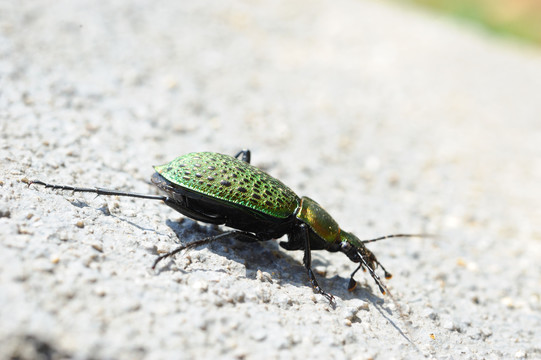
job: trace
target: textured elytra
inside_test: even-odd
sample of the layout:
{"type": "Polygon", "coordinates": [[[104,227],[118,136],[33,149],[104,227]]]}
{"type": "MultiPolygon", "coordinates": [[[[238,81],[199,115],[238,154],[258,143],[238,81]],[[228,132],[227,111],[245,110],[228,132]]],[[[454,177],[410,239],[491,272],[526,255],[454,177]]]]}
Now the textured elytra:
{"type": "Polygon", "coordinates": [[[209,152],[200,152],[183,155],[166,164],[153,167],[157,172],[169,181],[175,184],[227,202],[248,207],[275,217],[285,218],[293,214],[300,202],[299,198],[294,192],[281,182],[259,169],[245,162],[228,155],[209,152]]]}

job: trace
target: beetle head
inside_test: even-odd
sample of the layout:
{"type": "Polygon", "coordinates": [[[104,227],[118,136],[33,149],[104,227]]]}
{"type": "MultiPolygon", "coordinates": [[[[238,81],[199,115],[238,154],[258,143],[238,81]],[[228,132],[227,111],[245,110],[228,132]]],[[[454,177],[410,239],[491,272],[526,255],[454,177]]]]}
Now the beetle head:
{"type": "MultiPolygon", "coordinates": [[[[392,276],[381,264],[376,257],[365,245],[363,241],[362,241],[353,234],[343,230],[340,232],[341,242],[340,251],[347,255],[350,260],[356,263],[360,263],[360,267],[365,271],[367,270],[378,286],[381,292],[385,294],[388,291],[378,275],[375,273],[375,269],[379,266],[384,272],[385,279],[390,279],[392,276]]],[[[352,275],[349,288],[351,290],[356,286],[352,275]]]]}

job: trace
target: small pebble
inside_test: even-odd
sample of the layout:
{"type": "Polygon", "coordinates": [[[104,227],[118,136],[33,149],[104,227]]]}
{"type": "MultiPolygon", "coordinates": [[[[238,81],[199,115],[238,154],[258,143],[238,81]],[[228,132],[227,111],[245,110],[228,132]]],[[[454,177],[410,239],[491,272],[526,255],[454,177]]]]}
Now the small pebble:
{"type": "Polygon", "coordinates": [[[423,316],[428,318],[432,320],[436,320],[438,318],[438,314],[431,308],[427,308],[423,310],[422,314],[423,316]]]}
{"type": "Polygon", "coordinates": [[[11,215],[9,208],[2,206],[4,207],[0,208],[0,218],[5,217],[5,218],[9,218],[11,215]]]}
{"type": "Polygon", "coordinates": [[[96,242],[92,244],[91,247],[100,252],[103,252],[103,247],[101,243],[98,243],[96,242]]]}
{"type": "Polygon", "coordinates": [[[270,274],[266,272],[262,272],[261,270],[257,270],[256,278],[260,281],[263,282],[267,282],[272,284],[273,282],[272,278],[270,274]]]}
{"type": "Polygon", "coordinates": [[[60,258],[57,254],[53,254],[50,256],[50,260],[52,264],[58,264],[60,260],[60,258]]]}
{"type": "Polygon", "coordinates": [[[201,293],[207,292],[208,290],[208,283],[201,281],[196,281],[196,282],[192,284],[192,288],[200,292],[201,293]]]}
{"type": "Polygon", "coordinates": [[[262,341],[266,339],[267,337],[267,333],[262,330],[257,330],[253,332],[252,332],[250,336],[253,340],[258,341],[262,341]]]}
{"type": "Polygon", "coordinates": [[[442,321],[441,325],[444,329],[449,330],[451,331],[456,329],[457,328],[455,324],[452,319],[448,318],[447,318],[442,321]]]}

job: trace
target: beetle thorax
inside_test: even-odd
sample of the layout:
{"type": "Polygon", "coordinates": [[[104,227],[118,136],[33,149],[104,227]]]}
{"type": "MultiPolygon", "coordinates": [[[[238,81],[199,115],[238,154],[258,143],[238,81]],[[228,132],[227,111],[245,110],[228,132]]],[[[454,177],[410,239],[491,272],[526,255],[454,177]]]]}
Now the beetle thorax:
{"type": "Polygon", "coordinates": [[[330,214],[326,211],[315,201],[307,197],[302,197],[300,206],[296,216],[300,220],[306,224],[320,237],[328,243],[340,243],[340,228],[337,222],[332,218],[330,214]]]}

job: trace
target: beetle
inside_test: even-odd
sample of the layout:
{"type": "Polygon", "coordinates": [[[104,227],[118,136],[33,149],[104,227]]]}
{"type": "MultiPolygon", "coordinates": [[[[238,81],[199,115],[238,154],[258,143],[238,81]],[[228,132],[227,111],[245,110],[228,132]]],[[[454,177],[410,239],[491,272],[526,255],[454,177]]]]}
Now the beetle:
{"type": "Polygon", "coordinates": [[[155,200],[159,200],[180,213],[195,220],[211,224],[222,225],[235,229],[189,243],[157,257],[152,266],[153,270],[160,261],[184,250],[201,246],[225,238],[233,238],[246,242],[266,241],[287,235],[287,241],[280,241],[280,246],[286,250],[304,250],[303,263],[313,288],[332,304],[335,298],[320,287],[311,267],[311,250],[326,250],[330,252],[342,252],[353,262],[359,264],[350,276],[348,290],[352,291],[357,284],[353,277],[359,269],[367,270],[376,283],[383,295],[389,291],[375,271],[378,266],[383,270],[385,278],[390,279],[391,275],[364,244],[393,237],[422,237],[422,234],[395,234],[362,241],[353,234],[340,228],[337,222],[315,201],[306,196],[300,197],[280,181],[250,164],[251,152],[247,150],[242,150],[233,156],[210,152],[196,152],[183,155],[164,165],[154,166],[155,171],[150,181],[167,195],[151,195],[99,188],[90,188],[50,184],[37,180],[30,181],[28,185],[35,184],[54,189],[69,191],[94,193],[98,195],[112,195],[155,200]]]}

